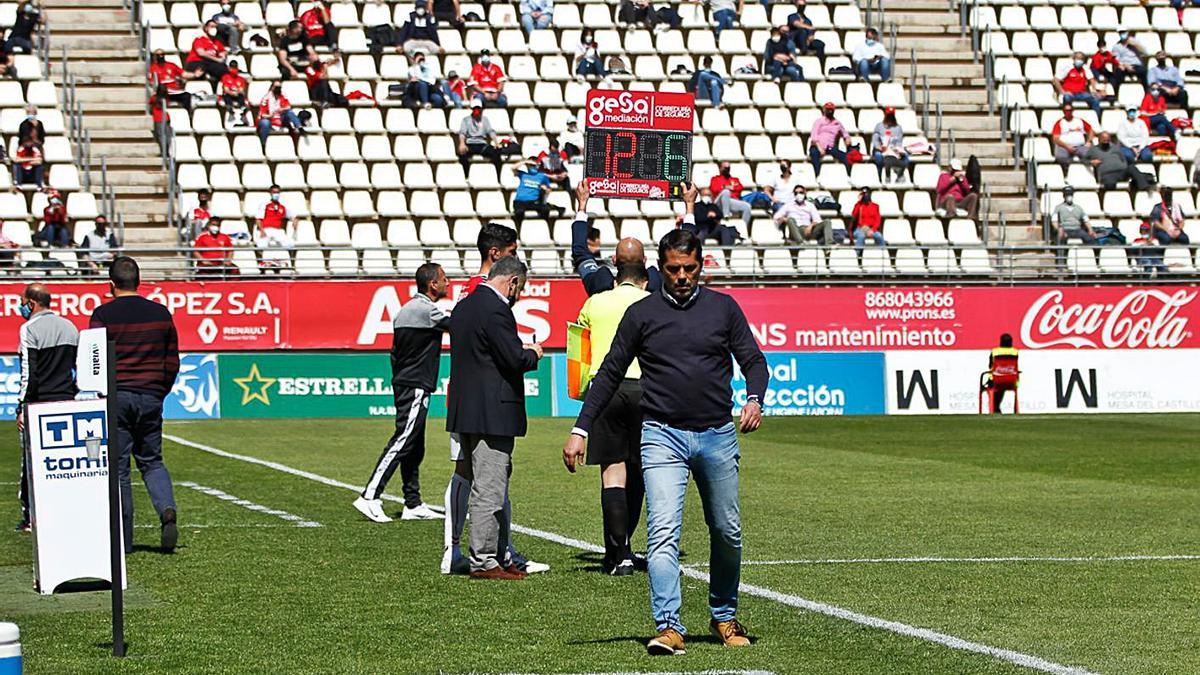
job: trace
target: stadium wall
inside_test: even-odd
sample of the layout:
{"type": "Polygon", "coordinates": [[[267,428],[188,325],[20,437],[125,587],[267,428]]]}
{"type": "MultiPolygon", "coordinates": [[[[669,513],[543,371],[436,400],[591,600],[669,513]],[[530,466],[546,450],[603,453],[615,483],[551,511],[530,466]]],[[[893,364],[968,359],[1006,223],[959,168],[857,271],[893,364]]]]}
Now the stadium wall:
{"type": "MultiPolygon", "coordinates": [[[[1004,331],[1012,334],[1022,353],[1021,407],[1023,412],[1139,412],[1200,411],[1200,396],[1189,384],[1200,379],[1200,307],[1195,286],[968,288],[930,287],[800,288],[727,288],[744,310],[771,366],[772,380],[765,408],[775,415],[960,414],[977,412],[979,376],[987,365],[987,351],[1004,331]]],[[[165,406],[171,419],[283,417],[392,417],[388,356],[392,315],[413,292],[411,283],[372,281],[280,281],[276,282],[173,282],[146,286],[145,292],[173,310],[185,354],[179,378],[165,406]]],[[[565,322],[574,318],[585,297],[577,280],[533,281],[515,308],[522,335],[556,349],[565,345],[565,322]]],[[[525,379],[529,413],[538,416],[572,416],[579,404],[566,397],[565,355],[555,352],[525,379]]],[[[105,297],[107,283],[53,285],[57,309],[82,327],[105,297]]],[[[15,352],[20,284],[1,284],[0,352],[15,352]]],[[[19,363],[14,356],[0,357],[0,419],[12,419],[19,387],[19,363]]],[[[434,416],[444,415],[445,378],[430,407],[434,416]]],[[[744,400],[744,383],[735,375],[733,410],[744,400]]],[[[453,305],[464,287],[455,283],[448,304],[453,305]]],[[[448,374],[448,356],[443,356],[442,374],[448,374]]]]}

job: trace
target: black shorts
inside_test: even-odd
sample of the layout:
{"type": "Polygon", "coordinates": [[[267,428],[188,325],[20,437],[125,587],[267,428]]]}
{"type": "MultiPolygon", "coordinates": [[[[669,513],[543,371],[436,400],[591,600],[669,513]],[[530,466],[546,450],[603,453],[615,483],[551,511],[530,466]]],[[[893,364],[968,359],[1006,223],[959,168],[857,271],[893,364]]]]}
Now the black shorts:
{"type": "Polygon", "coordinates": [[[597,417],[588,436],[588,448],[586,461],[587,465],[604,465],[633,460],[636,464],[640,459],[640,447],[641,429],[643,417],[640,405],[642,390],[638,380],[624,378],[610,401],[597,417]]]}

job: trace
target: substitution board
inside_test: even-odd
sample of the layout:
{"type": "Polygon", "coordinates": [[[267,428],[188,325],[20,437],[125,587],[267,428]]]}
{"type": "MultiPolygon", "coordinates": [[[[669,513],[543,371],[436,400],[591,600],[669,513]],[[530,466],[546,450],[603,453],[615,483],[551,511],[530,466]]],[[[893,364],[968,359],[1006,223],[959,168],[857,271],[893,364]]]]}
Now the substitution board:
{"type": "Polygon", "coordinates": [[[692,135],[694,120],[694,95],[690,93],[650,92],[595,89],[587,94],[585,122],[585,177],[589,179],[591,196],[637,199],[679,199],[682,195],[683,187],[692,177],[692,135]]]}

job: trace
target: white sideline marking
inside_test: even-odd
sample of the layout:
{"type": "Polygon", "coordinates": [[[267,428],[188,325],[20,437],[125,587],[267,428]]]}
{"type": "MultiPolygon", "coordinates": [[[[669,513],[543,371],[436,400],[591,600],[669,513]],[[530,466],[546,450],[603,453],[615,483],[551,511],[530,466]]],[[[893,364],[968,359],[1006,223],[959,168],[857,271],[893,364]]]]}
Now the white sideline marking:
{"type": "MultiPolygon", "coordinates": [[[[1133,555],[1097,556],[1015,556],[993,557],[906,557],[884,558],[809,559],[746,561],[741,562],[743,566],[828,565],[857,564],[921,563],[996,563],[1019,562],[1078,562],[1082,563],[1097,562],[1142,561],[1181,561],[1200,560],[1200,555],[1183,554],[1175,555],[1133,555]]],[[[707,567],[710,563],[695,563],[692,567],[707,567]]]]}
{"type": "MultiPolygon", "coordinates": [[[[939,644],[953,649],[985,655],[1020,666],[1057,675],[1096,675],[1085,668],[1063,665],[1029,654],[995,647],[927,629],[860,613],[793,595],[784,594],[764,587],[743,583],[739,587],[740,592],[786,605],[890,632],[939,644]]],[[[232,453],[164,433],[163,438],[183,445],[219,456],[268,467],[285,473],[306,478],[330,486],[359,491],[361,487],[281,464],[249,456],[232,453]]],[[[580,540],[541,530],[520,526],[514,523],[511,527],[513,531],[580,550],[603,553],[603,547],[580,540]]],[[[709,582],[709,573],[681,564],[681,572],[686,576],[700,581],[709,582]]],[[[404,501],[400,498],[386,494],[382,498],[392,501],[404,501]]]]}
{"type": "Polygon", "coordinates": [[[285,511],[264,506],[235,496],[214,488],[188,481],[178,482],[178,485],[192,489],[253,511],[264,513],[294,523],[296,527],[323,527],[320,523],[308,520],[285,511]]]}

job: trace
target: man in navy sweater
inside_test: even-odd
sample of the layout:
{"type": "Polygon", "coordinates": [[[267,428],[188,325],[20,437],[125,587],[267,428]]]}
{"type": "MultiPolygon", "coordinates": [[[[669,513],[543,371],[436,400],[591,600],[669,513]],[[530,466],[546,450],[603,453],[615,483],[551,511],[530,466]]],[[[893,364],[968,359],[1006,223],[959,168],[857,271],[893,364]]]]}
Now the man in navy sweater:
{"type": "MultiPolygon", "coordinates": [[[[769,377],[766,361],[739,306],[729,296],[698,286],[703,264],[702,244],[694,233],[680,228],[667,234],[659,244],[659,263],[664,287],[629,307],[621,321],[608,354],[592,382],[574,429],[564,448],[564,463],[572,473],[585,454],[585,439],[635,357],[641,365],[642,408],[641,456],[647,503],[648,558],[652,609],[658,633],[648,644],[649,654],[683,654],[685,629],[680,618],[681,586],[678,559],[684,498],[690,470],[694,471],[710,532],[710,629],[728,646],[746,646],[750,643],[736,617],[741,555],[741,527],[738,491],[740,451],[731,412],[732,353],[746,378],[748,400],[741,413],[740,428],[744,434],[756,430],[761,422],[761,403],[769,377]]],[[[687,223],[694,221],[695,186],[689,186],[684,195],[687,223]]]]}
{"type": "Polygon", "coordinates": [[[589,296],[602,292],[612,290],[617,286],[615,267],[624,264],[637,263],[646,264],[649,277],[647,289],[653,293],[659,291],[662,285],[661,275],[658,269],[647,263],[643,242],[637,238],[627,237],[620,240],[611,259],[612,266],[608,265],[598,252],[593,252],[588,245],[591,216],[585,209],[590,195],[588,180],[584,179],[576,188],[576,197],[578,209],[572,228],[572,265],[580,277],[586,291],[589,296]]]}

